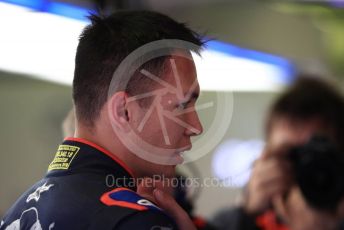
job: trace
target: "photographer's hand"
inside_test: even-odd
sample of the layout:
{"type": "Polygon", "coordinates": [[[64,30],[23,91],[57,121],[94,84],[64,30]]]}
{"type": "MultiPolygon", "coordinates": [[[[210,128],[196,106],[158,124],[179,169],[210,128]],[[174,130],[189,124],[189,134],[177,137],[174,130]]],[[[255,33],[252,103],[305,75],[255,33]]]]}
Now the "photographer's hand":
{"type": "Polygon", "coordinates": [[[259,214],[270,208],[272,203],[273,197],[281,195],[287,192],[290,187],[291,182],[289,170],[290,167],[288,162],[283,158],[283,152],[281,148],[278,150],[268,150],[267,148],[260,158],[254,164],[250,179],[246,188],[247,189],[244,198],[244,209],[247,214],[254,215],[259,214]]]}

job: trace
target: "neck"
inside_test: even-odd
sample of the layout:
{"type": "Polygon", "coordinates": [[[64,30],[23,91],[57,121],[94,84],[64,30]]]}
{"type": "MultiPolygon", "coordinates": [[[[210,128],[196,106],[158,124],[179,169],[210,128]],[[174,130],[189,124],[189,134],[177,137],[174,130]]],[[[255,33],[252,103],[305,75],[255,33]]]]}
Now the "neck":
{"type": "Polygon", "coordinates": [[[132,154],[128,151],[128,149],[124,146],[113,132],[111,128],[109,130],[108,126],[104,126],[98,123],[91,127],[83,124],[77,121],[75,133],[74,137],[85,139],[92,142],[97,145],[102,147],[107,150],[112,154],[122,161],[133,173],[135,177],[139,177],[140,173],[136,171],[132,162],[130,158],[132,154]]]}

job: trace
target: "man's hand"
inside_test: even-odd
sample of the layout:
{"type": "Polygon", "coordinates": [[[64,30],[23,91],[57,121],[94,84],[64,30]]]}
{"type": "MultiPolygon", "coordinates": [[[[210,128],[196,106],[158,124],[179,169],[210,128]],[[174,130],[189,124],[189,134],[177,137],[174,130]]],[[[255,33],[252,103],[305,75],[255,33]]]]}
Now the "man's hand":
{"type": "Polygon", "coordinates": [[[174,199],[173,197],[159,189],[155,189],[153,192],[154,197],[159,206],[160,207],[166,211],[175,221],[179,229],[180,230],[196,230],[196,228],[193,223],[189,216],[177,203],[174,199]]]}
{"type": "Polygon", "coordinates": [[[272,201],[276,196],[280,196],[286,193],[290,187],[291,182],[290,175],[290,166],[288,161],[283,157],[285,152],[281,149],[273,151],[266,150],[259,159],[255,162],[250,179],[246,188],[246,193],[244,199],[244,209],[246,213],[252,215],[261,213],[271,207],[272,201]]]}
{"type": "Polygon", "coordinates": [[[177,225],[179,230],[197,230],[189,216],[177,203],[172,196],[170,188],[166,188],[166,187],[162,181],[154,181],[154,186],[147,186],[144,180],[138,187],[137,193],[142,196],[154,202],[168,214],[175,221],[177,225]]]}

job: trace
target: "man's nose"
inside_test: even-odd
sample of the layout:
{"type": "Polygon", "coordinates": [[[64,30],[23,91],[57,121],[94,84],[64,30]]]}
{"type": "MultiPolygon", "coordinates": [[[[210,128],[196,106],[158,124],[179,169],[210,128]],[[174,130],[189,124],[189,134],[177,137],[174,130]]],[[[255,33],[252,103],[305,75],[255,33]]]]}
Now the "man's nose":
{"type": "Polygon", "coordinates": [[[188,125],[189,124],[186,130],[186,134],[190,136],[195,136],[199,135],[203,132],[203,128],[201,122],[197,113],[197,111],[192,112],[194,113],[190,113],[188,121],[188,125]]]}

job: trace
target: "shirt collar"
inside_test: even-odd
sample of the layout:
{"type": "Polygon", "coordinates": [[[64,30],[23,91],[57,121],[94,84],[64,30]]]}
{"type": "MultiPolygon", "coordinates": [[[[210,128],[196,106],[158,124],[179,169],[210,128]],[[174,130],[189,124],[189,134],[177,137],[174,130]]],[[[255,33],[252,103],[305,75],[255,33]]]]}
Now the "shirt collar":
{"type": "Polygon", "coordinates": [[[88,140],[81,138],[77,138],[67,137],[59,147],[56,153],[55,157],[49,166],[47,176],[60,176],[73,174],[80,173],[94,173],[102,175],[110,175],[114,178],[123,178],[126,180],[133,180],[134,176],[130,168],[122,161],[116,156],[109,151],[102,147],[88,140]]]}

